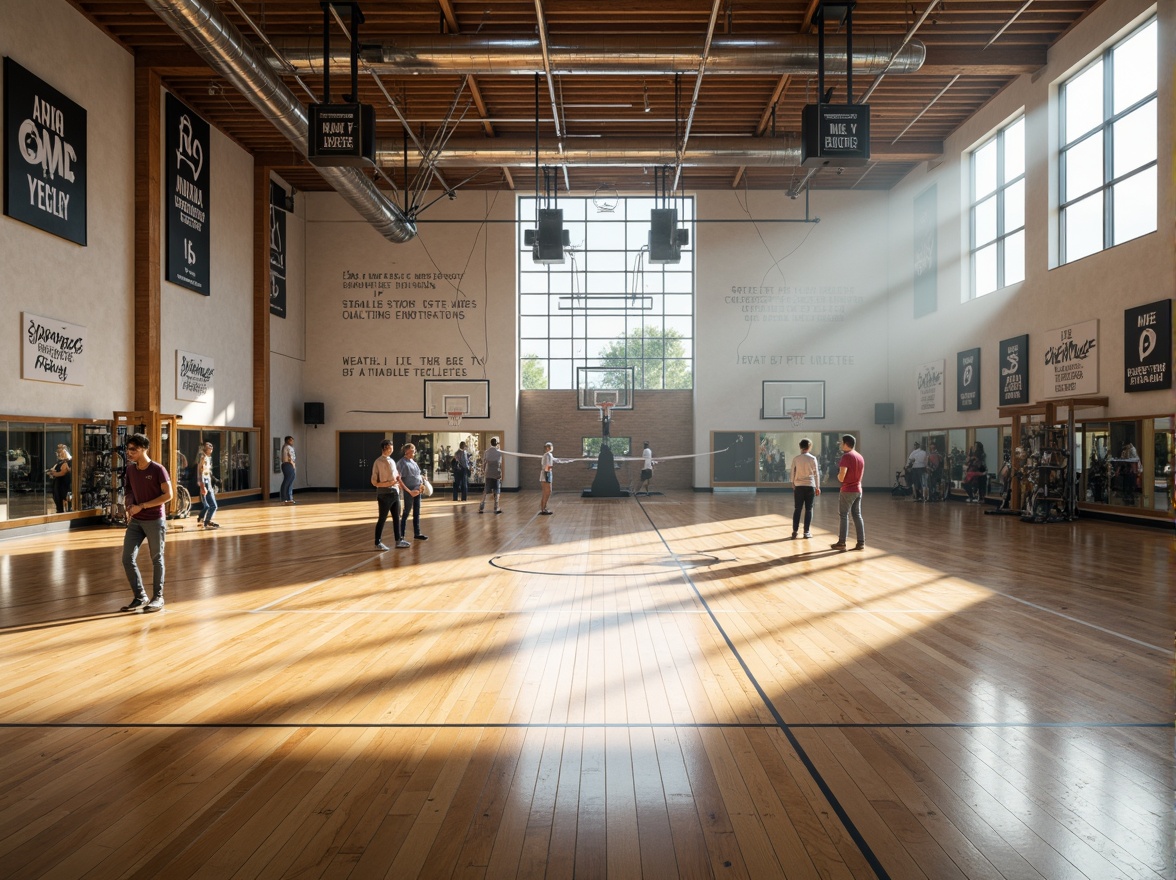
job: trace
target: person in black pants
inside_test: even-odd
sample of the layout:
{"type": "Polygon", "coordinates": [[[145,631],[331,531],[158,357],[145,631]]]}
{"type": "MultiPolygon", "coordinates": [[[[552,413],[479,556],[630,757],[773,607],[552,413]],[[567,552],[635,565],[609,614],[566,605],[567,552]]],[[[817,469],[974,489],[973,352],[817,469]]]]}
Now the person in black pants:
{"type": "Polygon", "coordinates": [[[470,471],[470,464],[466,441],[460,441],[458,449],[453,458],[451,466],[451,472],[453,487],[453,501],[458,501],[460,496],[460,501],[468,501],[468,478],[470,471]]]}
{"type": "Polygon", "coordinates": [[[57,461],[53,467],[46,472],[52,479],[52,493],[56,512],[61,513],[65,512],[66,501],[71,490],[71,481],[72,457],[66,445],[60,444],[56,448],[57,461]]]}
{"type": "Polygon", "coordinates": [[[415,462],[416,448],[414,444],[408,443],[402,449],[402,457],[397,463],[403,491],[406,495],[404,499],[400,521],[401,535],[406,538],[406,527],[409,514],[413,516],[414,538],[422,541],[428,538],[420,532],[420,497],[422,489],[422,475],[419,465],[415,462]]]}
{"type": "Polygon", "coordinates": [[[410,545],[403,538],[400,521],[401,507],[400,493],[401,483],[398,469],[391,457],[393,443],[385,438],[381,445],[381,454],[372,465],[371,483],[376,489],[378,505],[378,519],[375,529],[375,549],[383,551],[389,549],[382,541],[382,535],[386,520],[391,514],[393,525],[396,548],[405,548],[410,545]]]}

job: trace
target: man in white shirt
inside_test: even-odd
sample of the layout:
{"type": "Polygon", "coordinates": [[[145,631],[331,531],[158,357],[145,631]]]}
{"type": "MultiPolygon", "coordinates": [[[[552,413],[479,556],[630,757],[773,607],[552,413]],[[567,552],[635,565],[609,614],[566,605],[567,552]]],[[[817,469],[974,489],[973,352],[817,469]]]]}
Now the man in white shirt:
{"type": "Polygon", "coordinates": [[[479,508],[479,513],[484,513],[487,496],[493,494],[495,514],[501,514],[500,502],[503,454],[498,446],[499,442],[497,436],[490,439],[490,448],[486,450],[483,459],[484,492],[479,508]]]}
{"type": "Polygon", "coordinates": [[[397,465],[391,456],[393,447],[392,440],[385,439],[381,446],[381,453],[372,466],[371,483],[376,489],[378,505],[378,519],[375,530],[375,548],[382,551],[390,549],[381,541],[384,525],[390,513],[392,517],[396,548],[405,548],[411,546],[403,537],[400,521],[401,506],[400,499],[400,490],[401,482],[397,465]]]}
{"type": "Polygon", "coordinates": [[[554,458],[553,453],[553,446],[552,442],[547,442],[542,460],[541,478],[541,502],[540,515],[550,515],[554,513],[548,507],[552,489],[554,458]]]}
{"type": "Polygon", "coordinates": [[[653,454],[648,442],[643,442],[641,480],[636,494],[641,494],[642,487],[647,497],[650,493],[650,484],[653,474],[653,454]]]}
{"type": "Polygon", "coordinates": [[[820,495],[820,478],[818,461],[810,452],[811,442],[807,437],[799,442],[800,453],[791,460],[790,476],[794,491],[794,502],[793,525],[791,539],[798,538],[802,507],[804,511],[804,538],[811,538],[812,509],[815,496],[820,495]]]}

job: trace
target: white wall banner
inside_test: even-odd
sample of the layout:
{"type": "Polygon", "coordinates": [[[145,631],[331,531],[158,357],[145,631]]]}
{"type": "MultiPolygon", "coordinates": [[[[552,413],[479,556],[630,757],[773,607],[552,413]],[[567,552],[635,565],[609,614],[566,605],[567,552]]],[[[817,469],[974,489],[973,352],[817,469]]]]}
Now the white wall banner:
{"type": "Polygon", "coordinates": [[[945,358],[937,361],[924,364],[916,368],[916,412],[920,414],[945,412],[945,358]]]}
{"type": "Polygon", "coordinates": [[[182,400],[197,401],[205,399],[212,388],[214,376],[214,362],[212,358],[203,355],[176,350],[176,398],[182,400]]]}
{"type": "Polygon", "coordinates": [[[1089,321],[1053,330],[1045,334],[1043,358],[1044,374],[1044,398],[1077,396],[1098,393],[1098,319],[1089,321]]]}
{"type": "Polygon", "coordinates": [[[86,327],[26,312],[22,314],[22,378],[61,384],[85,385],[86,372],[85,351],[86,327]]]}

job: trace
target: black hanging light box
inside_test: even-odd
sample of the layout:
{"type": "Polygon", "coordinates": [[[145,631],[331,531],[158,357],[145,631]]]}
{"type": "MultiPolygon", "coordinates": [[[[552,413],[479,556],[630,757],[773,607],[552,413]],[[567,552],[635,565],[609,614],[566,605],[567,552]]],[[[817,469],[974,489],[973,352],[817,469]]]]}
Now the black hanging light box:
{"type": "Polygon", "coordinates": [[[320,103],[309,106],[308,160],[312,164],[320,167],[333,166],[372,167],[375,163],[375,115],[372,105],[357,103],[320,103]]]}
{"type": "Polygon", "coordinates": [[[524,231],[524,245],[532,247],[533,262],[551,264],[564,262],[564,248],[570,245],[570,233],[563,228],[563,209],[538,209],[537,229],[524,231]]]}
{"type": "Polygon", "coordinates": [[[678,229],[678,210],[674,208],[654,208],[651,212],[651,226],[649,234],[649,263],[654,264],[675,264],[681,262],[681,248],[689,243],[689,229],[678,229]]]}
{"type": "Polygon", "coordinates": [[[870,107],[865,104],[809,104],[804,107],[802,113],[802,164],[806,167],[833,165],[838,166],[858,166],[868,164],[870,157],[870,107]]]}

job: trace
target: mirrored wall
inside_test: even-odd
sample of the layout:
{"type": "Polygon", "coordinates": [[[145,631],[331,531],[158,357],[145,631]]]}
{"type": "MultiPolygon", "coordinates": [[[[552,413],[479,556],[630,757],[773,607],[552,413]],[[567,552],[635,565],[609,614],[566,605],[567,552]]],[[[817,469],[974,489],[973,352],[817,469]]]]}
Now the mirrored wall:
{"type": "MultiPolygon", "coordinates": [[[[1133,509],[1142,512],[1164,512],[1173,510],[1173,425],[1171,417],[1150,417],[1138,419],[1076,421],[1074,460],[1076,491],[1079,506],[1133,509]]],[[[930,452],[932,444],[945,455],[946,477],[950,494],[957,496],[967,496],[970,483],[984,482],[977,494],[992,501],[1003,499],[1009,485],[1011,450],[1011,425],[906,432],[906,454],[910,453],[917,442],[930,452]],[[983,468],[983,478],[975,477],[977,461],[983,468]]]]}
{"type": "Polygon", "coordinates": [[[254,430],[217,427],[184,427],[179,429],[176,456],[176,480],[187,488],[194,499],[200,498],[195,476],[195,464],[201,446],[208,441],[213,444],[212,466],[213,484],[218,494],[256,490],[260,484],[256,465],[258,434],[254,430]]]}
{"type": "Polygon", "coordinates": [[[6,466],[0,486],[0,523],[69,513],[96,508],[94,494],[81,491],[92,477],[95,463],[75,445],[78,437],[87,438],[92,430],[109,438],[109,424],[79,425],[73,422],[6,420],[0,422],[0,431],[6,452],[6,466]]]}

